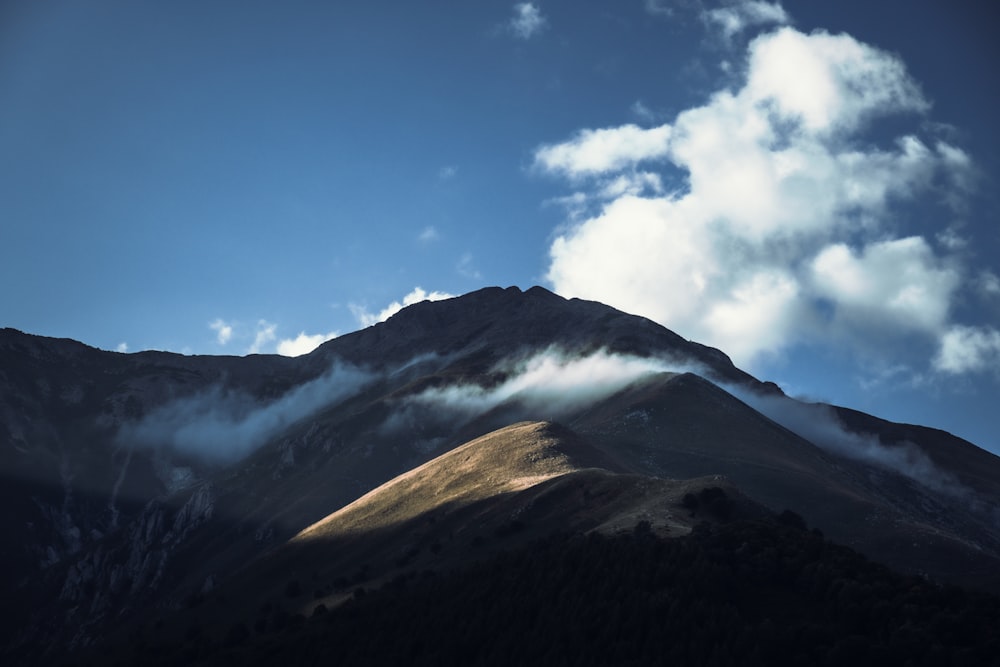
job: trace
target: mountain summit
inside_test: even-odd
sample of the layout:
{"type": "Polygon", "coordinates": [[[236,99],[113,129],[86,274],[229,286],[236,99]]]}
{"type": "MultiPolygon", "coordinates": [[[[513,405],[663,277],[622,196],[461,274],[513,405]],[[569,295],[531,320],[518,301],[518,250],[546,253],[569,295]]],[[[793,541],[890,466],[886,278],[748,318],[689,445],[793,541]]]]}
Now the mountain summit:
{"type": "Polygon", "coordinates": [[[593,302],[562,298],[537,286],[529,290],[488,288],[461,297],[409,306],[384,322],[333,340],[300,358],[185,356],[160,352],[122,354],[6,329],[0,331],[0,474],[3,480],[0,610],[10,659],[36,662],[45,651],[80,651],[104,637],[122,637],[155,621],[182,634],[183,612],[209,598],[229,601],[217,623],[253,623],[238,611],[261,609],[307,585],[316,592],[310,604],[340,605],[353,587],[377,588],[409,572],[460,567],[473,557],[563,531],[615,534],[641,524],[661,538],[685,535],[701,522],[717,523],[790,510],[830,538],[900,570],[937,581],[1000,590],[1000,458],[939,430],[889,422],[845,408],[796,401],[735,367],[723,352],[685,339],[651,321],[593,302]]]}

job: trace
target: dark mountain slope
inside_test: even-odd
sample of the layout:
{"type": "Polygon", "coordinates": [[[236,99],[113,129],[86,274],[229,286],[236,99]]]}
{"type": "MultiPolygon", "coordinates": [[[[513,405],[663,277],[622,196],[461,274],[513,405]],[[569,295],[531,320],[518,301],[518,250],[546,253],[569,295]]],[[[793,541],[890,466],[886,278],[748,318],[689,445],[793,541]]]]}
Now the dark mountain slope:
{"type": "Polygon", "coordinates": [[[1000,619],[1000,601],[996,597],[937,587],[914,577],[904,578],[814,534],[771,520],[740,521],[701,527],[687,536],[664,541],[639,527],[617,536],[559,534],[487,557],[450,573],[402,576],[375,593],[358,588],[351,598],[333,609],[318,603],[305,615],[288,612],[286,597],[257,609],[253,622],[237,622],[219,636],[205,623],[224,607],[224,600],[207,600],[191,613],[183,638],[165,634],[166,627],[148,627],[133,634],[130,641],[80,659],[81,666],[117,661],[155,665],[330,665],[443,665],[639,665],[662,664],[703,665],[996,665],[1000,643],[994,630],[1000,619]]]}
{"type": "MultiPolygon", "coordinates": [[[[997,457],[938,431],[889,423],[840,408],[836,413],[845,425],[875,441],[875,454],[896,450],[924,455],[941,479],[957,479],[962,489],[932,485],[871,459],[793,434],[716,385],[796,403],[736,368],[722,352],[685,340],[654,323],[593,302],[563,299],[542,289],[491,288],[453,299],[412,305],[383,323],[330,341],[308,356],[191,357],[155,351],[125,355],[0,329],[0,469],[5,478],[0,528],[9,537],[0,548],[6,575],[0,582],[0,613],[8,646],[29,657],[39,644],[82,646],[128,618],[176,608],[224,584],[236,570],[283,546],[304,529],[393,479],[485,434],[524,420],[565,422],[602,460],[525,489],[500,491],[455,511],[453,520],[469,522],[477,515],[498,531],[525,493],[543,493],[554,510],[537,524],[556,527],[579,488],[601,489],[611,516],[633,501],[628,490],[678,479],[722,476],[773,510],[793,508],[829,534],[907,570],[974,585],[999,587],[997,457]],[[600,367],[575,366],[572,385],[557,380],[569,367],[552,362],[529,379],[554,386],[525,385],[526,360],[544,358],[646,366],[646,371],[609,384],[600,367]]],[[[399,536],[386,534],[385,545],[398,544],[399,536]]],[[[402,557],[379,551],[382,560],[402,557]]]]}
{"type": "MultiPolygon", "coordinates": [[[[1000,588],[997,565],[1000,560],[1000,540],[990,498],[996,498],[990,485],[968,486],[968,494],[951,495],[938,492],[892,470],[868,466],[823,450],[765,417],[715,385],[693,374],[657,376],[632,386],[589,409],[569,424],[585,436],[632,463],[635,473],[684,478],[720,473],[751,497],[777,511],[790,507],[806,515],[810,522],[837,540],[903,570],[930,573],[972,585],[1000,588]]],[[[997,458],[976,448],[987,461],[997,458]]]]}

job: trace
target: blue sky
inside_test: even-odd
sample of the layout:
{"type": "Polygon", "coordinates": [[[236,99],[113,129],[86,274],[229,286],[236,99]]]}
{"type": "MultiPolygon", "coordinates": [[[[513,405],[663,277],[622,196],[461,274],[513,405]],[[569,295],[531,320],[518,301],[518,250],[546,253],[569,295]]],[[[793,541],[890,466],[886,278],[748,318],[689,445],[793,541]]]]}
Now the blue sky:
{"type": "Polygon", "coordinates": [[[324,339],[368,325],[413,299],[461,294],[487,285],[544,285],[564,295],[596,299],[659,321],[682,335],[724,349],[740,366],[796,395],[849,405],[893,420],[936,425],[1000,452],[996,398],[1000,384],[1000,237],[997,194],[1000,101],[993,71],[1000,54],[981,3],[662,0],[495,2],[41,2],[5,0],[0,9],[0,324],[43,335],[69,337],[110,350],[164,349],[192,354],[303,353],[324,339]]]}

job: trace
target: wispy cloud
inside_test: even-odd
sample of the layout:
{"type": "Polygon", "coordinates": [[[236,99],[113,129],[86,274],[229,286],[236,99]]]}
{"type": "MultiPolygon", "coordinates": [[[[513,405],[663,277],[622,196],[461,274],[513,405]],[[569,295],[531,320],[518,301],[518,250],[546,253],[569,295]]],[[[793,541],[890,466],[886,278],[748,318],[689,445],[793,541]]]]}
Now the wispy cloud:
{"type": "MultiPolygon", "coordinates": [[[[954,327],[953,308],[967,273],[960,258],[918,233],[906,233],[894,207],[935,195],[946,210],[963,191],[959,185],[941,197],[942,183],[963,184],[963,171],[974,168],[966,152],[934,136],[926,137],[929,104],[899,58],[847,36],[782,27],[751,40],[738,85],[719,89],[702,105],[682,111],[671,122],[647,128],[632,124],[580,131],[562,142],[539,146],[533,155],[536,170],[566,178],[575,189],[569,221],[551,245],[548,279],[559,294],[598,300],[655,320],[688,336],[725,350],[744,366],[806,340],[838,344],[867,341],[873,331],[888,338],[915,334],[944,345],[978,350],[973,358],[989,358],[994,329],[973,334],[954,327]],[[880,145],[866,130],[880,116],[914,123],[914,130],[880,145]]],[[[726,5],[743,16],[781,18],[770,2],[726,5]]],[[[938,369],[974,366],[950,363],[943,350],[938,369]]]]}
{"type": "Polygon", "coordinates": [[[630,112],[639,119],[646,122],[652,122],[658,120],[663,115],[648,107],[642,100],[637,100],[630,106],[630,112]]]}
{"type": "Polygon", "coordinates": [[[874,434],[851,432],[845,427],[831,407],[823,404],[805,403],[783,396],[765,395],[729,385],[726,389],[755,409],[786,428],[825,450],[841,456],[901,474],[935,491],[947,493],[955,497],[964,497],[971,500],[972,492],[952,475],[938,468],[924,452],[912,443],[900,443],[890,446],[883,445],[874,434]]]}
{"type": "Polygon", "coordinates": [[[441,168],[438,172],[438,176],[439,180],[444,181],[449,181],[454,179],[458,174],[458,167],[453,165],[448,165],[441,168]]]}
{"type": "Polygon", "coordinates": [[[531,38],[541,33],[547,25],[547,19],[542,15],[540,10],[536,4],[528,2],[516,3],[513,9],[514,15],[510,20],[507,25],[512,34],[521,39],[526,40],[531,38]]]}
{"type": "Polygon", "coordinates": [[[247,351],[247,354],[256,354],[264,352],[265,347],[276,339],[276,333],[277,325],[262,319],[258,321],[253,341],[247,351]]]}
{"type": "Polygon", "coordinates": [[[767,25],[782,25],[790,22],[789,16],[780,3],[751,0],[745,0],[714,9],[703,10],[702,16],[706,23],[718,28],[727,40],[752,27],[767,25]]]}
{"type": "Polygon", "coordinates": [[[137,421],[124,424],[115,438],[125,446],[164,449],[194,457],[208,463],[228,463],[241,459],[256,450],[282,429],[314,413],[321,408],[337,404],[371,381],[374,376],[365,370],[349,365],[336,363],[321,377],[293,388],[276,400],[262,403],[244,392],[219,385],[197,394],[174,401],[156,409],[137,421]]]}
{"type": "Polygon", "coordinates": [[[991,271],[987,270],[983,270],[980,274],[978,279],[977,284],[981,292],[985,295],[992,297],[1000,296],[1000,277],[991,271]]]}
{"type": "Polygon", "coordinates": [[[482,274],[475,265],[474,259],[471,253],[464,253],[459,260],[456,269],[461,276],[475,280],[482,280],[482,274]]]}
{"type": "Polygon", "coordinates": [[[672,4],[669,0],[643,0],[643,4],[647,12],[654,15],[667,16],[671,16],[675,13],[672,4]]]}
{"type": "Polygon", "coordinates": [[[548,172],[560,174],[572,178],[577,178],[622,170],[628,167],[633,167],[644,161],[667,158],[672,128],[668,125],[646,129],[630,124],[619,127],[581,131],[570,140],[540,147],[535,152],[534,159],[536,167],[548,172]]]}
{"type": "Polygon", "coordinates": [[[437,229],[433,226],[427,226],[421,230],[417,238],[422,243],[429,243],[438,239],[440,235],[437,229]]]}
{"type": "Polygon", "coordinates": [[[233,328],[232,324],[227,323],[220,318],[218,318],[209,324],[209,328],[216,332],[217,342],[221,345],[226,345],[231,339],[233,335],[233,328]]]}
{"type": "Polygon", "coordinates": [[[126,342],[123,341],[116,346],[116,351],[120,353],[127,353],[127,352],[129,348],[126,342]]]}
{"type": "Polygon", "coordinates": [[[446,292],[434,291],[429,292],[418,286],[399,301],[394,301],[377,313],[370,312],[366,307],[353,303],[348,306],[361,326],[366,327],[385,321],[405,307],[424,301],[435,301],[451,298],[455,296],[446,292]]]}

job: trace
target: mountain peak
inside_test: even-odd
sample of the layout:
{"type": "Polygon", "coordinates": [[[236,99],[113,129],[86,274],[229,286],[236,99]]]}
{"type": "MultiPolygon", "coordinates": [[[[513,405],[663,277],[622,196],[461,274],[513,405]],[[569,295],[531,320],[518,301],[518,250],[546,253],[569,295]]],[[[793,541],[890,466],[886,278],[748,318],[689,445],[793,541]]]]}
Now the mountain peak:
{"type": "Polygon", "coordinates": [[[625,313],[602,303],[575,298],[567,299],[537,285],[523,291],[515,286],[505,288],[487,287],[461,296],[438,301],[426,301],[406,307],[385,321],[325,343],[316,356],[326,362],[335,357],[352,361],[377,357],[387,364],[402,364],[422,354],[443,355],[479,351],[493,359],[555,347],[570,353],[585,353],[604,348],[607,352],[645,357],[667,357],[700,365],[708,376],[721,381],[757,385],[758,381],[735,367],[729,357],[719,350],[691,341],[646,318],[625,313]]]}

